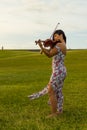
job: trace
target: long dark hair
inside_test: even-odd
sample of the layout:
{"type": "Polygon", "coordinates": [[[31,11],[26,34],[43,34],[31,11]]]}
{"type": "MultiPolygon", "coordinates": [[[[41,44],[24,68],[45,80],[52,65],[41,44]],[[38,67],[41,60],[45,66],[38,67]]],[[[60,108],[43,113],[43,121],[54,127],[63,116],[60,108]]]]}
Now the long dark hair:
{"type": "Polygon", "coordinates": [[[66,36],[63,30],[56,30],[53,35],[53,41],[54,39],[54,35],[56,34],[61,35],[62,33],[63,37],[63,38],[66,44],[66,36]]]}

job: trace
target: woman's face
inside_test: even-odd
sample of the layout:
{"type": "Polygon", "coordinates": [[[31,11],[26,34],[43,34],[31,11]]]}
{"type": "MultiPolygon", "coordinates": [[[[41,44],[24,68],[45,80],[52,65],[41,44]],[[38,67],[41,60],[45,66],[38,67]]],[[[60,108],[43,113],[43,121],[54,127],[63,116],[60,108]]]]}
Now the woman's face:
{"type": "Polygon", "coordinates": [[[60,39],[60,35],[56,34],[54,34],[54,41],[59,41],[60,39]]]}

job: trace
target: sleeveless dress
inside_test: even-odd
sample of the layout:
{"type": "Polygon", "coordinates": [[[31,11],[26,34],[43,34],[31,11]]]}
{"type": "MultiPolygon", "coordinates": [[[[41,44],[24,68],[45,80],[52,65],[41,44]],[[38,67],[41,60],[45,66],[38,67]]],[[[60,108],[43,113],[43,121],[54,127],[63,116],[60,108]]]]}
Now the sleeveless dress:
{"type": "Polygon", "coordinates": [[[58,51],[58,55],[57,53],[54,57],[53,55],[52,66],[52,74],[50,80],[50,82],[49,82],[51,85],[56,95],[57,101],[57,107],[58,111],[62,111],[63,107],[63,97],[62,90],[64,82],[64,80],[66,76],[66,68],[64,64],[65,55],[63,54],[60,48],[61,47],[55,46],[55,49],[56,47],[58,51]]]}
{"type": "MultiPolygon", "coordinates": [[[[52,66],[52,74],[50,78],[49,84],[50,83],[51,85],[51,86],[53,89],[55,93],[56,99],[57,97],[57,107],[58,111],[62,111],[63,107],[63,96],[62,91],[64,80],[66,76],[66,67],[64,66],[64,62],[65,56],[62,52],[60,48],[61,47],[55,46],[56,49],[57,47],[58,52],[54,57],[53,55],[52,66]]],[[[44,88],[44,89],[38,92],[28,96],[30,100],[32,100],[40,97],[48,93],[48,87],[49,83],[48,85],[45,87],[44,88]]]]}

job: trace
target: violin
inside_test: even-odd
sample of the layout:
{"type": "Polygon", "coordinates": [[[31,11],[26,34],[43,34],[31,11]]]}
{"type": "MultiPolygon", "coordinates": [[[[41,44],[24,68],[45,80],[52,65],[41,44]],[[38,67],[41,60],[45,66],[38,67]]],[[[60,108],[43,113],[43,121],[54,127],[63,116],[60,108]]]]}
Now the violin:
{"type": "Polygon", "coordinates": [[[39,39],[38,41],[35,41],[36,45],[40,42],[42,42],[44,47],[54,47],[56,43],[61,42],[59,41],[54,41],[51,39],[57,27],[60,23],[57,23],[57,24],[52,34],[49,39],[44,40],[44,41],[39,39]]]}
{"type": "Polygon", "coordinates": [[[47,39],[43,41],[39,39],[38,41],[35,41],[36,45],[40,42],[42,42],[44,47],[51,47],[55,45],[58,41],[54,41],[50,39],[47,39]]]}

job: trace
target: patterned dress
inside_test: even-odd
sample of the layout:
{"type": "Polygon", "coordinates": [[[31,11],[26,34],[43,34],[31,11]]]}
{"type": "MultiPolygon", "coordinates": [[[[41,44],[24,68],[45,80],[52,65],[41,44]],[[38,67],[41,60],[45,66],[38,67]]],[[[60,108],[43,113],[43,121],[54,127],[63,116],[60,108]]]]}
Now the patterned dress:
{"type": "Polygon", "coordinates": [[[65,56],[60,49],[60,47],[56,46],[55,47],[57,48],[58,52],[58,54],[53,57],[52,66],[52,74],[50,79],[50,83],[52,87],[55,92],[57,100],[57,107],[58,111],[62,111],[63,107],[63,96],[62,91],[64,80],[66,76],[66,67],[64,65],[64,60],[65,56]]]}
{"type": "MultiPolygon", "coordinates": [[[[57,53],[54,57],[53,55],[52,66],[52,75],[51,75],[49,83],[50,83],[55,93],[55,95],[57,99],[57,107],[58,111],[62,111],[63,107],[63,96],[62,91],[64,80],[66,76],[66,67],[64,65],[64,60],[65,56],[62,52],[60,48],[61,47],[55,46],[55,49],[56,47],[58,51],[58,55],[57,53]]],[[[39,98],[39,97],[44,95],[48,93],[48,86],[45,87],[45,88],[37,93],[35,93],[31,95],[27,96],[32,100],[33,99],[39,98]]]]}

